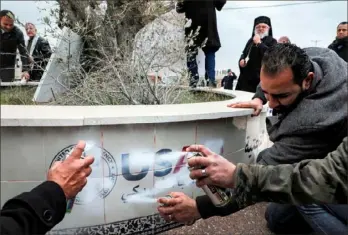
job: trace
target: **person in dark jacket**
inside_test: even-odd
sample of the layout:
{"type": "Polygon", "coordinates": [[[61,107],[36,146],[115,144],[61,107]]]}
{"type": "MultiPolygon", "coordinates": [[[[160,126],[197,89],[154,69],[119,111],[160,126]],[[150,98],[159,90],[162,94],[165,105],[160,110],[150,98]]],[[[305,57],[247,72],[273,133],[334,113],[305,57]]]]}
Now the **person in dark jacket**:
{"type": "Polygon", "coordinates": [[[221,87],[225,87],[223,88],[226,89],[233,90],[233,83],[235,79],[236,81],[237,77],[234,72],[233,73],[231,69],[228,69],[228,75],[224,77],[221,81],[221,87]]]}
{"type": "Polygon", "coordinates": [[[240,90],[254,93],[258,84],[259,84],[260,80],[261,61],[266,50],[270,47],[276,44],[278,42],[273,37],[273,31],[270,18],[265,16],[260,16],[255,19],[253,28],[252,37],[248,41],[239,60],[240,75],[239,76],[237,85],[235,90],[240,90]]]}
{"type": "Polygon", "coordinates": [[[187,41],[186,51],[187,55],[187,66],[190,73],[190,81],[189,83],[190,87],[195,88],[199,80],[198,66],[197,64],[196,57],[198,53],[198,49],[201,47],[205,55],[205,66],[206,74],[208,78],[210,87],[216,87],[215,74],[215,54],[221,46],[220,40],[217,27],[217,23],[216,10],[221,11],[227,0],[185,0],[177,2],[176,9],[177,13],[185,13],[185,17],[190,21],[191,25],[185,28],[185,34],[187,41]],[[195,34],[199,35],[193,36],[195,34]]]}
{"type": "Polygon", "coordinates": [[[15,17],[12,11],[6,10],[0,10],[0,24],[1,28],[0,33],[0,78],[2,82],[13,82],[15,77],[15,72],[16,54],[17,48],[21,56],[22,66],[22,78],[29,79],[29,64],[28,55],[26,50],[25,45],[24,35],[18,27],[14,25],[15,17]]]}
{"type": "Polygon", "coordinates": [[[330,44],[328,48],[334,50],[341,58],[347,62],[348,62],[348,22],[341,22],[337,27],[337,34],[336,39],[332,42],[334,43],[330,44]]]}
{"type": "Polygon", "coordinates": [[[27,51],[29,55],[29,59],[31,63],[31,68],[29,73],[30,75],[30,80],[36,81],[40,81],[41,78],[44,72],[52,53],[49,43],[49,42],[42,37],[38,35],[37,34],[37,30],[34,24],[30,23],[26,23],[25,28],[27,35],[29,39],[26,44],[27,51]]]}
{"type": "MultiPolygon", "coordinates": [[[[262,62],[261,81],[253,100],[229,105],[234,108],[255,108],[255,115],[259,114],[264,104],[268,101],[269,107],[277,110],[278,114],[266,118],[266,124],[269,137],[273,144],[270,148],[266,148],[258,154],[257,163],[265,165],[294,164],[306,159],[322,159],[330,152],[334,151],[347,135],[347,124],[348,77],[347,64],[333,50],[322,48],[310,48],[302,49],[292,44],[276,44],[267,51],[262,62]]],[[[348,205],[307,205],[297,206],[272,203],[268,207],[265,215],[269,228],[276,233],[283,233],[302,234],[313,230],[319,233],[325,231],[334,234],[339,234],[348,228],[335,214],[348,214],[348,205]],[[311,210],[317,213],[311,214],[311,210]]],[[[198,197],[194,200],[185,202],[187,213],[193,215],[197,213],[206,218],[216,215],[216,209],[207,195],[198,197]]],[[[229,211],[230,214],[236,211],[229,211]]]]}
{"type": "Polygon", "coordinates": [[[80,141],[66,160],[55,162],[48,172],[46,181],[33,189],[29,192],[23,193],[7,201],[4,205],[1,210],[0,224],[1,234],[7,235],[32,234],[45,234],[61,221],[63,220],[67,209],[67,200],[72,199],[83,189],[87,182],[87,177],[92,173],[91,165],[94,160],[93,156],[80,159],[85,147],[85,142],[80,141]]]}

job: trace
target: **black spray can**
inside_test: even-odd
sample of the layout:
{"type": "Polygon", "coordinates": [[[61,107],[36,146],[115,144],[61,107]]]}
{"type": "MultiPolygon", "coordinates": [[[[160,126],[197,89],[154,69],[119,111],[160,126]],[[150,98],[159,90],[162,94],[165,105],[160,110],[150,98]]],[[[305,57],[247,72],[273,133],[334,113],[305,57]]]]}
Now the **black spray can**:
{"type": "MultiPolygon", "coordinates": [[[[204,185],[202,188],[203,190],[211,200],[216,207],[223,207],[228,204],[231,200],[231,196],[227,189],[223,188],[213,185],[204,185]]],[[[204,157],[199,153],[193,152],[189,152],[187,155],[187,160],[193,157],[204,157]]],[[[194,169],[190,168],[189,168],[190,171],[194,169]]],[[[197,169],[204,169],[201,167],[197,169]]]]}

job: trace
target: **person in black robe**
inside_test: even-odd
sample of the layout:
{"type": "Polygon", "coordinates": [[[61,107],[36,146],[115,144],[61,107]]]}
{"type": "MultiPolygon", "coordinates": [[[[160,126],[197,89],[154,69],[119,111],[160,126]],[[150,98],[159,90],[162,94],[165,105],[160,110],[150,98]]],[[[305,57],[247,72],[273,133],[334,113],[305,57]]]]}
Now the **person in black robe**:
{"type": "Polygon", "coordinates": [[[217,27],[217,23],[216,10],[221,11],[227,0],[184,0],[178,2],[176,6],[176,11],[179,13],[185,13],[186,18],[191,21],[191,25],[185,28],[185,35],[187,40],[192,39],[193,44],[189,43],[186,48],[187,58],[187,67],[190,73],[190,87],[195,88],[199,80],[198,68],[196,58],[198,52],[198,48],[202,48],[205,55],[205,65],[206,75],[209,81],[209,87],[216,87],[215,74],[215,54],[221,46],[220,40],[217,27]],[[198,35],[193,37],[189,35],[195,35],[198,31],[198,35]]]}
{"type": "Polygon", "coordinates": [[[254,20],[254,24],[252,36],[248,41],[239,60],[240,75],[239,76],[237,85],[235,90],[239,90],[256,93],[256,88],[260,81],[261,62],[264,54],[267,49],[273,45],[277,44],[277,40],[274,39],[272,30],[271,21],[269,17],[264,16],[260,16],[254,20]]]}
{"type": "Polygon", "coordinates": [[[29,38],[27,44],[26,44],[30,62],[31,62],[31,69],[29,72],[30,76],[30,80],[35,81],[40,81],[43,74],[50,58],[52,53],[49,42],[45,39],[37,34],[37,30],[34,24],[32,23],[26,23],[25,28],[27,35],[29,38]]]}
{"type": "Polygon", "coordinates": [[[348,62],[348,22],[341,22],[337,27],[337,34],[336,39],[332,42],[334,43],[330,44],[328,48],[334,50],[341,58],[347,62],[348,62]]]}

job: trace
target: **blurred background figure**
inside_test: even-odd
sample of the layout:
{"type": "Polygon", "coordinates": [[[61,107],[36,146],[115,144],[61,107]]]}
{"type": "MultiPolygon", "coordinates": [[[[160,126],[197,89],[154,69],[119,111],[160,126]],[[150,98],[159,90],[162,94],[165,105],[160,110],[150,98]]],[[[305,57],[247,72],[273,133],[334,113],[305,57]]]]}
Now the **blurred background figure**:
{"type": "Polygon", "coordinates": [[[36,81],[40,81],[41,78],[47,65],[52,53],[49,43],[49,42],[42,37],[37,34],[37,30],[35,25],[32,23],[26,23],[25,26],[26,33],[29,38],[26,42],[26,48],[29,56],[30,68],[29,75],[30,73],[30,80],[36,81]]]}
{"type": "Polygon", "coordinates": [[[13,82],[15,77],[15,69],[17,49],[18,49],[21,57],[22,67],[22,78],[28,80],[30,76],[28,71],[29,69],[29,62],[27,52],[25,47],[25,43],[24,36],[22,32],[18,27],[14,25],[15,17],[12,11],[6,10],[2,10],[0,13],[0,29],[1,27],[0,36],[0,78],[2,82],[13,82]]]}
{"type": "Polygon", "coordinates": [[[221,87],[223,87],[225,89],[233,90],[233,84],[235,79],[236,81],[237,77],[234,72],[233,73],[231,69],[228,69],[227,73],[228,73],[221,81],[221,87]]]}
{"type": "Polygon", "coordinates": [[[246,91],[255,93],[257,85],[259,84],[260,80],[261,61],[266,50],[271,46],[277,44],[277,41],[273,37],[273,33],[271,23],[271,18],[264,16],[260,16],[255,19],[253,28],[252,37],[248,41],[244,49],[239,61],[240,74],[236,88],[236,90],[246,91]]]}
{"type": "Polygon", "coordinates": [[[204,1],[200,0],[193,1],[191,0],[182,0],[177,2],[176,9],[177,13],[185,13],[185,17],[190,21],[191,21],[189,26],[185,27],[185,36],[195,35],[198,30],[198,35],[192,39],[193,43],[188,44],[186,49],[187,53],[187,67],[190,73],[190,81],[189,83],[190,87],[195,88],[199,80],[198,66],[196,58],[198,54],[198,49],[201,47],[205,55],[205,69],[209,87],[216,88],[215,73],[215,54],[221,46],[217,25],[216,10],[221,11],[227,0],[204,1]]]}
{"type": "Polygon", "coordinates": [[[278,43],[291,43],[290,39],[286,36],[283,36],[278,39],[278,43]]]}
{"type": "Polygon", "coordinates": [[[341,58],[347,62],[348,62],[348,22],[341,22],[337,27],[337,32],[336,39],[332,42],[334,43],[330,44],[328,48],[334,50],[341,58]]]}

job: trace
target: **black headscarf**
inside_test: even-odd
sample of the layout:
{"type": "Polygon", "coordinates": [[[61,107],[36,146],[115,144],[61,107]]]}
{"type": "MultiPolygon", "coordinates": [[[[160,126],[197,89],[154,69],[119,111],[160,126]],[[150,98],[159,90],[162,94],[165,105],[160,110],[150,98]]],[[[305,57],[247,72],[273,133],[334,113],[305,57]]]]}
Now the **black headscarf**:
{"type": "Polygon", "coordinates": [[[260,24],[261,23],[268,24],[266,25],[270,26],[269,33],[268,35],[273,37],[273,33],[272,29],[271,20],[269,17],[265,16],[260,16],[256,18],[255,17],[254,24],[252,34],[252,38],[254,37],[255,33],[254,33],[256,25],[260,24]]]}

